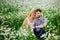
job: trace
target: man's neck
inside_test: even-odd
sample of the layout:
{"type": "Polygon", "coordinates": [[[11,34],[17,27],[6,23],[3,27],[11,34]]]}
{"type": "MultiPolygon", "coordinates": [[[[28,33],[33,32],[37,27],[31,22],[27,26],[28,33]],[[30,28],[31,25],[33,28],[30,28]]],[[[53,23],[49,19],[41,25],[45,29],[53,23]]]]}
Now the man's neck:
{"type": "Polygon", "coordinates": [[[39,17],[36,18],[40,19],[43,18],[41,17],[43,16],[39,17]]]}

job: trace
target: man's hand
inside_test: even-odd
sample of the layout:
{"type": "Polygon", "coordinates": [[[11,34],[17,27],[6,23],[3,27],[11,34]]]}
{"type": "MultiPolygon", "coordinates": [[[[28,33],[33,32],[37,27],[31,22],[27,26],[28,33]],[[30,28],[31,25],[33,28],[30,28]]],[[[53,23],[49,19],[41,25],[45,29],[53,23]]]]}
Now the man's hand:
{"type": "Polygon", "coordinates": [[[47,24],[46,23],[36,26],[36,28],[42,28],[46,27],[47,24]]]}
{"type": "Polygon", "coordinates": [[[43,25],[38,25],[40,26],[36,26],[36,28],[43,28],[43,25]]]}

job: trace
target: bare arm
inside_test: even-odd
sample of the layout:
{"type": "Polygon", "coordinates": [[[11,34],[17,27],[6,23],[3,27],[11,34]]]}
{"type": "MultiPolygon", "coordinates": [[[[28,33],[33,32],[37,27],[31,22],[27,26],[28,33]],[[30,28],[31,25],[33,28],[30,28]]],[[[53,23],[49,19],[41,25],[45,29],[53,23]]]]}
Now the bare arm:
{"type": "MultiPolygon", "coordinates": [[[[25,31],[26,28],[27,20],[27,17],[23,22],[22,27],[25,31]]],[[[33,32],[34,25],[33,27],[34,24],[31,23],[30,26],[31,32],[33,32]]]]}
{"type": "Polygon", "coordinates": [[[27,19],[28,18],[24,19],[22,26],[23,29],[26,29],[27,19]]]}
{"type": "Polygon", "coordinates": [[[35,24],[30,24],[31,31],[33,34],[34,25],[35,24]]]}

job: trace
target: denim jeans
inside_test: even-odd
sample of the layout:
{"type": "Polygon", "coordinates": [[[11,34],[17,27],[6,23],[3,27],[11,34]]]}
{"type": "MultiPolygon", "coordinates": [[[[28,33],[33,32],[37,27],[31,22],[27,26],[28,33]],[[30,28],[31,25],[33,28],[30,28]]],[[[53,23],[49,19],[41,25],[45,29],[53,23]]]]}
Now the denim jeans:
{"type": "Polygon", "coordinates": [[[37,39],[41,40],[42,33],[43,35],[45,33],[45,30],[42,28],[35,28],[33,29],[35,36],[36,34],[37,39]]]}

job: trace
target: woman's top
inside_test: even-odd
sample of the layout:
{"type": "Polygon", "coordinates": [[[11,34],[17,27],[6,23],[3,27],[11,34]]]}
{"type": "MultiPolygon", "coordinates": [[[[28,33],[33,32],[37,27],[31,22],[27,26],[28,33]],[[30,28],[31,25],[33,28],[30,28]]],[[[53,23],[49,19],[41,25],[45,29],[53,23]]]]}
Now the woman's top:
{"type": "Polygon", "coordinates": [[[34,25],[34,19],[33,22],[30,22],[29,18],[27,18],[27,22],[26,26],[28,27],[29,26],[34,25]]]}

